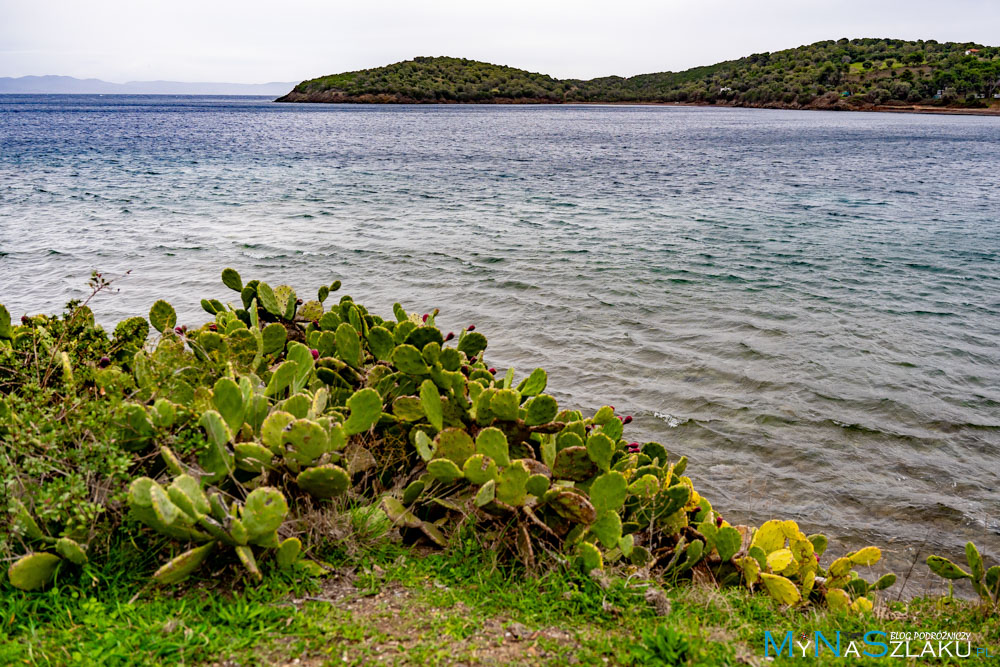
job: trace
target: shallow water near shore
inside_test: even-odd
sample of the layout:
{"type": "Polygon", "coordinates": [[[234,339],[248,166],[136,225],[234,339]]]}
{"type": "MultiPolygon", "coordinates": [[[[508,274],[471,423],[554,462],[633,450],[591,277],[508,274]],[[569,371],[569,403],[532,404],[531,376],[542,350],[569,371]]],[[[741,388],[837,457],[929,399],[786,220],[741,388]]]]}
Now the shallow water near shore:
{"type": "MultiPolygon", "coordinates": [[[[139,96],[0,96],[0,299],[14,315],[58,310],[69,298],[82,296],[90,270],[133,273],[92,305],[105,324],[146,311],[156,298],[168,298],[186,322],[201,322],[200,297],[233,298],[218,280],[222,266],[303,292],[339,277],[347,293],[384,315],[398,299],[411,311],[443,310],[438,320],[446,332],[473,323],[491,339],[486,358],[501,370],[512,364],[521,375],[540,365],[549,370],[550,390],[562,403],[592,410],[608,402],[636,419],[628,433],[688,456],[697,486],[732,521],[788,517],[840,539],[840,545],[877,544],[902,579],[913,560],[934,552],[955,554],[972,538],[994,563],[1000,556],[1000,158],[1000,121],[994,118],[670,107],[528,106],[400,107],[272,104],[267,99],[139,96]]],[[[944,589],[916,566],[907,591],[944,589]]]]}

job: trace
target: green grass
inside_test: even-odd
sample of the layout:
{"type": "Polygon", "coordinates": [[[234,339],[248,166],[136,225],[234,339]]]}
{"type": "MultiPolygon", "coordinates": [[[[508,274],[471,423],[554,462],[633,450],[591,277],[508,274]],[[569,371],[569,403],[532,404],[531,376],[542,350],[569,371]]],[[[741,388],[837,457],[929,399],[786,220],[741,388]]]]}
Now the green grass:
{"type": "MultiPolygon", "coordinates": [[[[645,597],[649,581],[613,575],[603,584],[561,569],[529,576],[522,569],[495,564],[490,551],[469,540],[446,551],[415,550],[387,541],[359,552],[331,546],[322,555],[333,568],[332,576],[301,582],[272,572],[260,586],[246,588],[228,575],[192,580],[180,589],[157,590],[144,585],[152,564],[141,561],[129,545],[121,545],[101,569],[90,568],[42,593],[23,593],[4,585],[0,597],[0,664],[187,664],[210,663],[271,664],[301,659],[303,664],[361,664],[376,661],[391,664],[514,663],[529,664],[676,664],[656,661],[656,656],[680,655],[680,664],[724,665],[763,664],[764,633],[857,632],[870,631],[969,631],[974,643],[1000,652],[1000,621],[972,603],[946,599],[881,604],[870,618],[782,609],[767,596],[736,589],[721,590],[704,585],[683,585],[664,591],[671,610],[661,617],[645,597]]],[[[816,664],[853,664],[825,654],[816,664]]],[[[863,663],[897,662],[887,658],[863,663]]],[[[793,663],[785,657],[773,664],[793,663]]]]}

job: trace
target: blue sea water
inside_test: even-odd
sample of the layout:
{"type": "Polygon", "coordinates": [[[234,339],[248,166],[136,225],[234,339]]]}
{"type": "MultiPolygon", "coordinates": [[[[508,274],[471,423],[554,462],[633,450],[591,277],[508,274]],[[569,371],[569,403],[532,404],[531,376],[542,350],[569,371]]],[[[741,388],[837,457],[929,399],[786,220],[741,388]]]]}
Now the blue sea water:
{"type": "MultiPolygon", "coordinates": [[[[897,571],[930,552],[956,553],[971,538],[996,560],[1000,546],[1000,118],[635,106],[360,106],[275,104],[260,98],[65,96],[0,96],[0,300],[15,314],[55,310],[82,293],[90,270],[132,274],[93,305],[103,322],[146,311],[156,298],[169,298],[186,322],[202,321],[199,298],[228,296],[218,277],[221,266],[304,292],[337,278],[356,299],[386,314],[395,300],[420,313],[439,306],[445,331],[473,323],[491,339],[487,358],[500,369],[547,367],[551,390],[562,403],[592,410],[607,402],[634,416],[633,439],[655,439],[691,460],[690,475],[730,521],[791,517],[850,546],[869,541],[882,547],[897,571]]],[[[911,578],[918,586],[926,568],[919,566],[911,578]]]]}

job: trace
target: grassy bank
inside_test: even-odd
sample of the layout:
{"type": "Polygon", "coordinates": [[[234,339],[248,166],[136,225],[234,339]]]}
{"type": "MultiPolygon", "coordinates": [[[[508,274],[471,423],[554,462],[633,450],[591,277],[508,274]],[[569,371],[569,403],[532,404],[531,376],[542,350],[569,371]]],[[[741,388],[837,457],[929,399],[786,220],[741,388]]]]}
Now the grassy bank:
{"type": "MultiPolygon", "coordinates": [[[[997,652],[1000,567],[985,562],[970,542],[963,567],[933,555],[925,563],[939,576],[972,584],[981,604],[944,599],[898,603],[893,597],[895,574],[870,575],[883,554],[875,545],[834,556],[824,534],[805,535],[796,522],[773,517],[759,526],[731,525],[685,474],[688,458],[656,442],[630,442],[623,436],[632,419],[605,405],[593,414],[559,407],[540,367],[517,381],[514,368],[501,375],[484,360],[489,340],[472,325],[447,335],[435,326],[436,313],[409,313],[396,303],[392,319],[371,314],[349,296],[325,305],[340,281],[319,288],[316,300],[299,299],[293,287],[243,279],[227,268],[221,278],[243,307],[206,297],[201,305],[213,318],[199,326],[182,324],[165,300],[105,333],[87,303],[71,302],[63,315],[10,317],[0,306],[0,515],[6,519],[0,537],[0,660],[7,664],[302,664],[387,662],[405,664],[761,664],[767,636],[778,638],[771,652],[803,635],[900,631],[969,632],[966,645],[997,652]]],[[[94,274],[91,299],[112,288],[107,278],[94,274]]]]}
{"type": "MultiPolygon", "coordinates": [[[[0,644],[2,664],[306,664],[479,664],[770,665],[764,654],[764,632],[827,635],[880,631],[891,632],[972,632],[971,644],[1000,652],[1000,626],[981,604],[942,598],[897,602],[887,593],[869,617],[813,609],[802,611],[783,608],[766,596],[695,583],[669,588],[642,578],[610,577],[603,582],[558,568],[529,576],[519,567],[504,567],[470,535],[444,551],[404,547],[387,537],[364,547],[328,544],[322,552],[332,569],[328,576],[303,580],[272,572],[261,585],[203,576],[177,591],[151,588],[137,565],[150,560],[127,544],[116,547],[120,557],[59,582],[42,595],[2,588],[0,595],[4,639],[0,644]]],[[[816,664],[899,664],[895,658],[853,660],[833,657],[828,650],[813,659],[811,646],[808,660],[816,664]]],[[[965,664],[967,660],[925,660],[920,663],[965,664]]],[[[804,659],[783,657],[774,664],[793,664],[804,659]]]]}

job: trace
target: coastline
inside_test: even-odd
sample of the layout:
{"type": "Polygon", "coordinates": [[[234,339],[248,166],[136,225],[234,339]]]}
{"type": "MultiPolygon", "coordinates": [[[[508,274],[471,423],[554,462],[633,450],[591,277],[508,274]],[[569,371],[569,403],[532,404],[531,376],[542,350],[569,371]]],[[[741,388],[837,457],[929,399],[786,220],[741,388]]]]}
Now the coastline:
{"type": "Polygon", "coordinates": [[[939,106],[915,104],[898,105],[863,103],[849,103],[841,98],[831,103],[821,98],[807,105],[789,104],[777,104],[747,105],[743,104],[642,101],[563,101],[546,98],[495,98],[479,101],[436,100],[430,101],[417,99],[402,95],[374,94],[358,96],[326,93],[301,93],[293,91],[273,101],[280,103],[334,104],[437,105],[556,105],[633,106],[700,107],[824,111],[875,112],[952,115],[989,116],[1000,116],[1000,103],[984,108],[976,108],[953,106],[939,106]]]}

